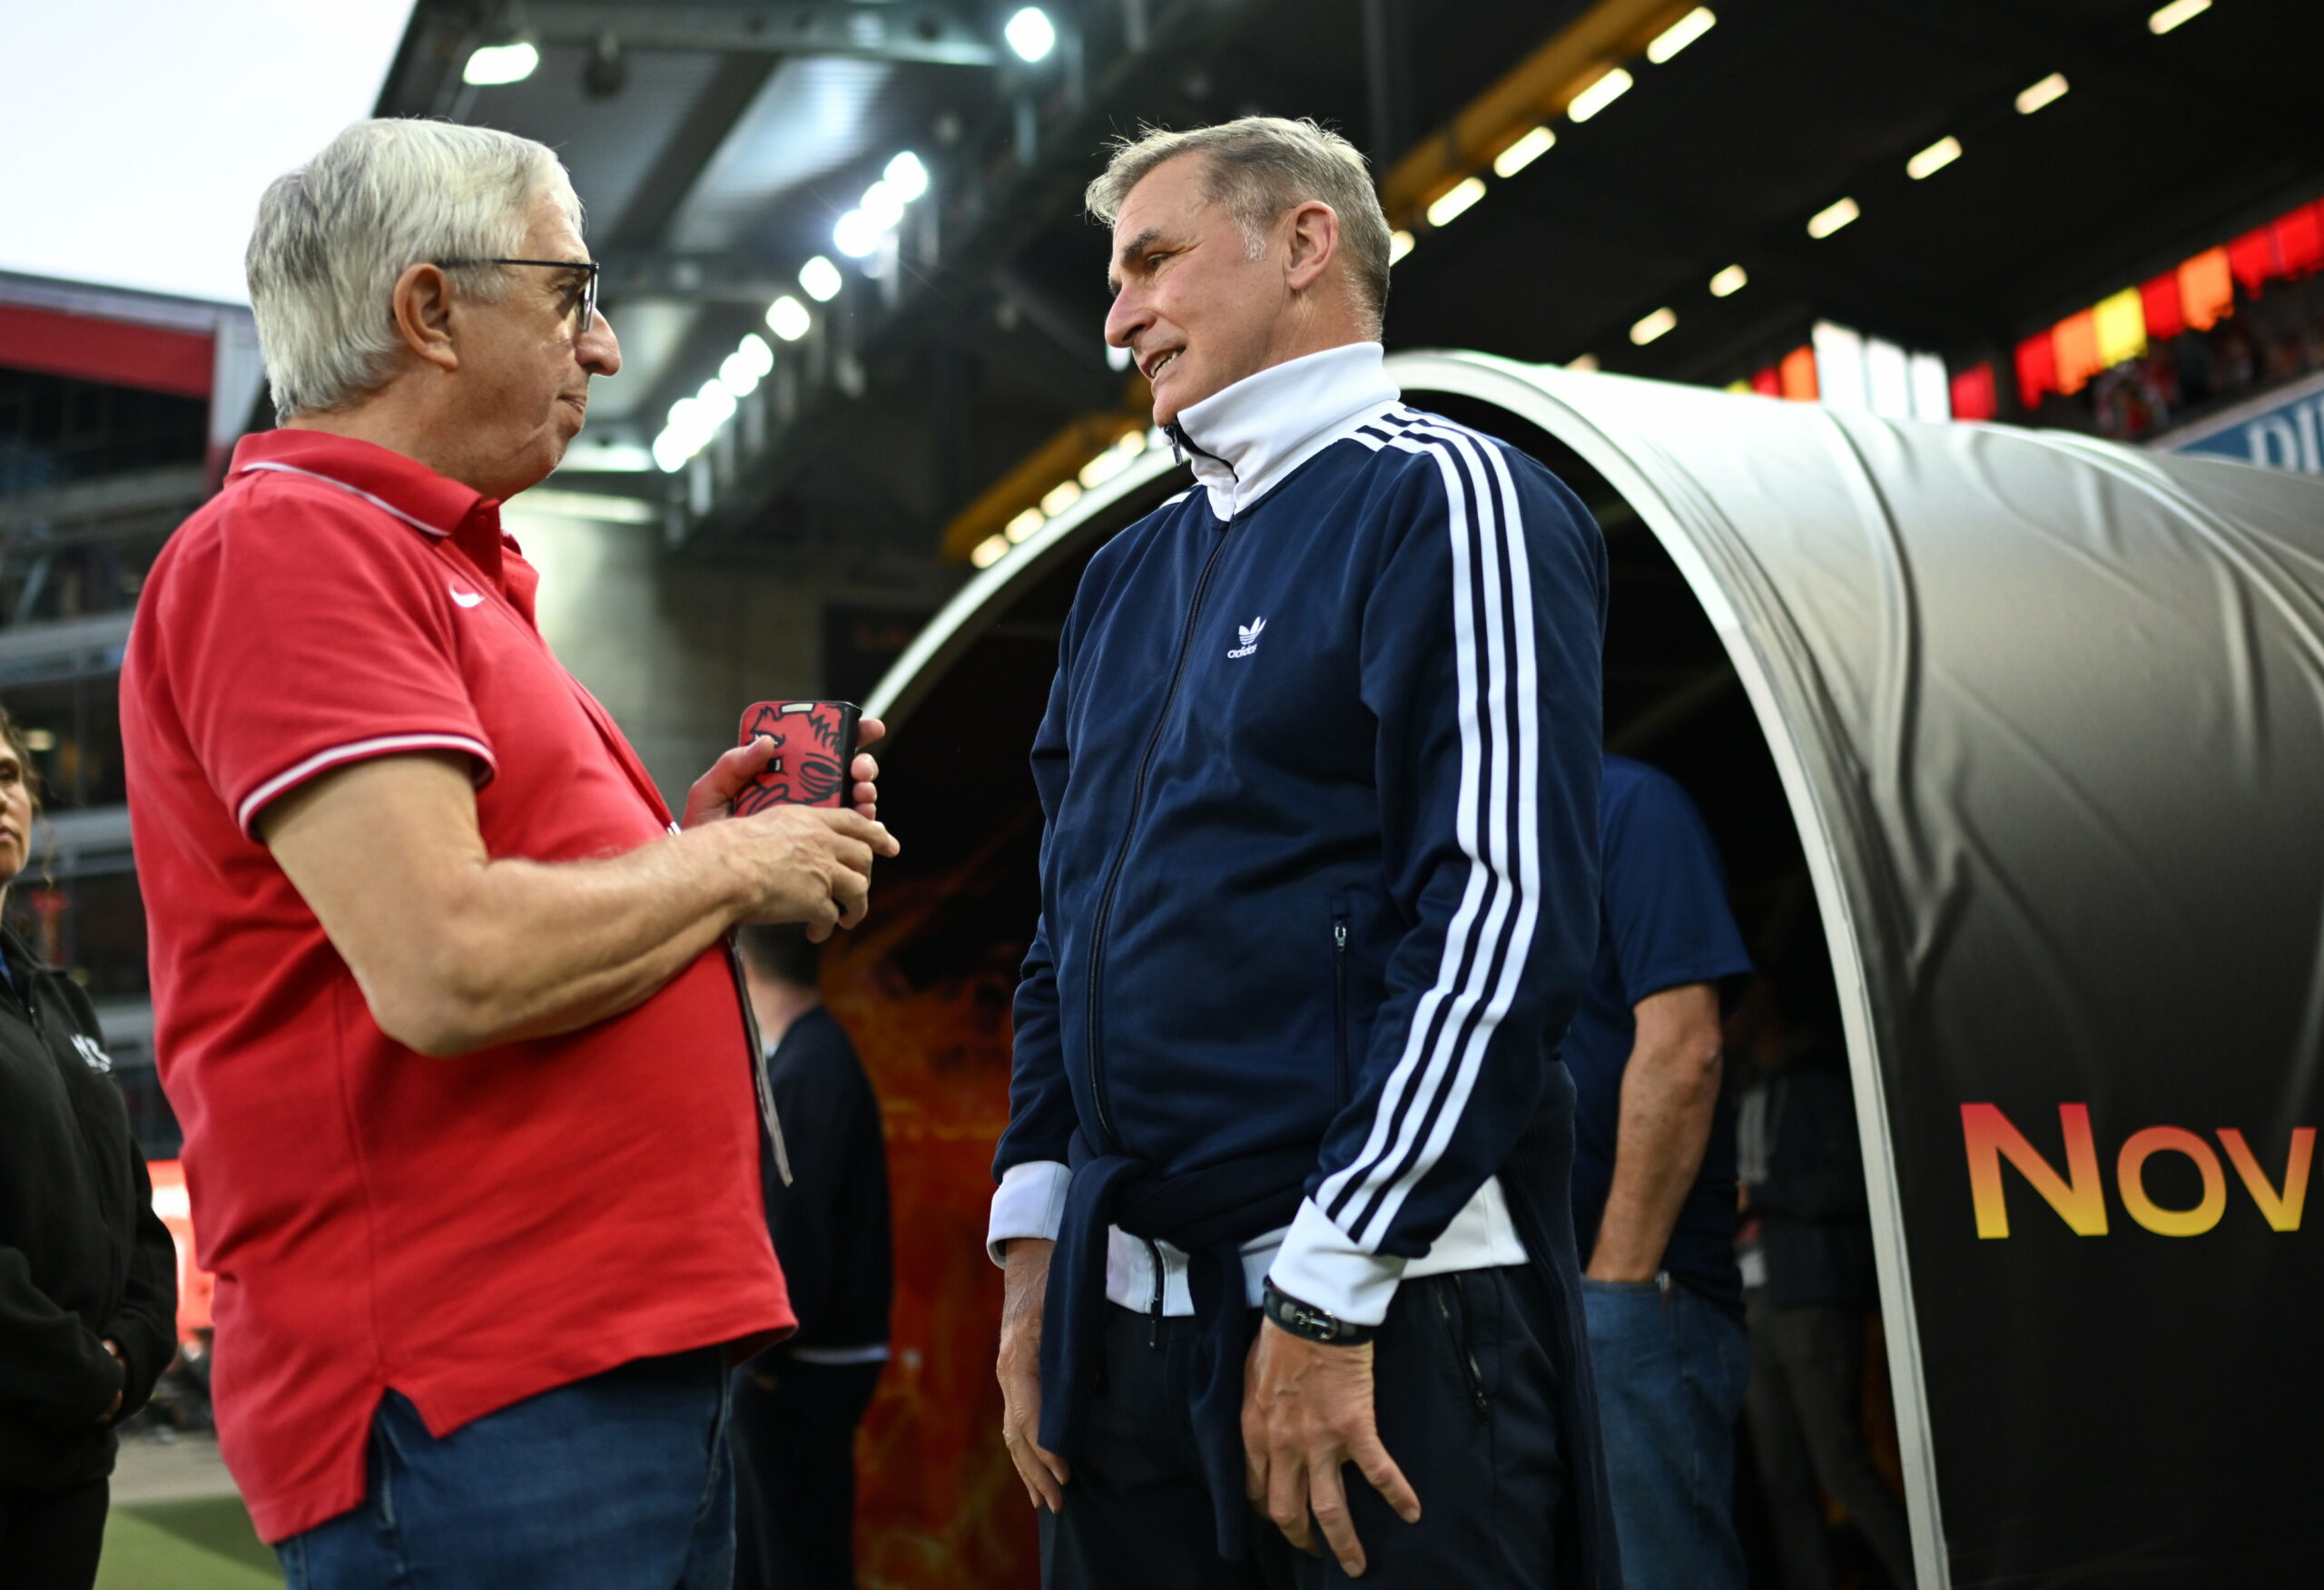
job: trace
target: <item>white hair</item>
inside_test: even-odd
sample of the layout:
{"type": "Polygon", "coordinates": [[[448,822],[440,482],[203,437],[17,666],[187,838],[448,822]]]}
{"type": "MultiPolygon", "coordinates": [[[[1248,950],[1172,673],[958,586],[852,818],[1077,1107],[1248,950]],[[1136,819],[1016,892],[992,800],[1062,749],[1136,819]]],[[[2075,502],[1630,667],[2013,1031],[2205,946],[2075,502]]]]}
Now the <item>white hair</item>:
{"type": "Polygon", "coordinates": [[[1348,273],[1373,338],[1379,337],[1389,288],[1391,232],[1364,157],[1347,140],[1307,119],[1252,116],[1180,132],[1148,127],[1115,142],[1108,166],[1085,190],[1088,212],[1108,227],[1115,223],[1133,188],[1157,166],[1184,153],[1206,155],[1200,191],[1206,201],[1227,207],[1243,235],[1250,259],[1263,257],[1268,228],[1284,213],[1305,201],[1324,201],[1339,220],[1348,273]]]}
{"type": "MultiPolygon", "coordinates": [[[[385,382],[399,341],[390,309],[393,286],[417,262],[521,255],[533,202],[546,192],[580,229],[581,209],[567,175],[551,149],[498,131],[431,121],[379,118],[351,124],[307,164],[276,180],[262,197],[246,256],[246,281],[278,418],[346,407],[385,382]]],[[[458,290],[492,302],[507,289],[507,271],[491,267],[462,267],[450,272],[458,290]]]]}

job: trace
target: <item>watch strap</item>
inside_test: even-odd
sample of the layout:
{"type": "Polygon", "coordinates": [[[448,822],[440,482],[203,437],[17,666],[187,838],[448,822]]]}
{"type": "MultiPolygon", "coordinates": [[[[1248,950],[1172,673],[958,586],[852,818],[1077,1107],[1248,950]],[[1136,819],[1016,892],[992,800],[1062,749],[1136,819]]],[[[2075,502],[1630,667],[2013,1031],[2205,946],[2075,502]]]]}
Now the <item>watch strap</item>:
{"type": "Polygon", "coordinates": [[[1263,1284],[1263,1307],[1266,1319],[1287,1332],[1309,1340],[1328,1345],[1356,1345],[1370,1341],[1377,1335],[1377,1327],[1349,1322],[1281,1291],[1269,1278],[1263,1284]]]}

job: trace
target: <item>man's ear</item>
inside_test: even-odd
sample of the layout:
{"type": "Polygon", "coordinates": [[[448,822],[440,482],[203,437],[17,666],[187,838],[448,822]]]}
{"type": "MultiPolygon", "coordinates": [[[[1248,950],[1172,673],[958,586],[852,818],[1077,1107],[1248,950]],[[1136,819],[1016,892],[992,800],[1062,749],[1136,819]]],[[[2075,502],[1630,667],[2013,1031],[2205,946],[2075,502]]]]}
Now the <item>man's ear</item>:
{"type": "Polygon", "coordinates": [[[456,297],[446,271],[435,264],[422,263],[410,266],[399,276],[391,293],[391,314],[400,339],[413,357],[447,373],[457,369],[459,360],[452,326],[456,297]]]}
{"type": "Polygon", "coordinates": [[[1285,285],[1295,291],[1305,291],[1324,278],[1336,258],[1338,240],[1338,219],[1330,206],[1319,201],[1311,201],[1293,208],[1287,218],[1287,250],[1285,264],[1285,285]]]}

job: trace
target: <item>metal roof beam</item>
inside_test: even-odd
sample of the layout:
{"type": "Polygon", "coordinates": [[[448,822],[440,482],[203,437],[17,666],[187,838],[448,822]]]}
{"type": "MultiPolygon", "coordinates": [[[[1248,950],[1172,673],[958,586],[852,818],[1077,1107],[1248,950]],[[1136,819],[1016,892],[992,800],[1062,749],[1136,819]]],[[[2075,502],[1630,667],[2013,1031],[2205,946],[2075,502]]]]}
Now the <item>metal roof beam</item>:
{"type": "Polygon", "coordinates": [[[773,0],[745,5],[577,3],[537,2],[526,11],[530,32],[542,43],[590,44],[607,34],[631,50],[705,51],[855,57],[890,61],[990,67],[1000,60],[996,45],[955,8],[918,0],[854,5],[843,0],[773,0]]]}

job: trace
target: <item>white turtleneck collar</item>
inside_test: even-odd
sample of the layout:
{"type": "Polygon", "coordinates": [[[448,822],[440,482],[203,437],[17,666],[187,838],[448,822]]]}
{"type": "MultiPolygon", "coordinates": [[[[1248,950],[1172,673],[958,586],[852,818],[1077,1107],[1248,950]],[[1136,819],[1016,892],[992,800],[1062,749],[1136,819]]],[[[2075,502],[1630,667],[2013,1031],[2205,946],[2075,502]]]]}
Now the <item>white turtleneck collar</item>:
{"type": "Polygon", "coordinates": [[[1398,403],[1401,390],[1385,374],[1383,346],[1368,341],[1334,348],[1265,368],[1180,411],[1174,425],[1174,443],[1184,438],[1196,481],[1206,488],[1215,515],[1224,520],[1248,507],[1296,467],[1344,434],[1353,423],[1398,403]]]}

